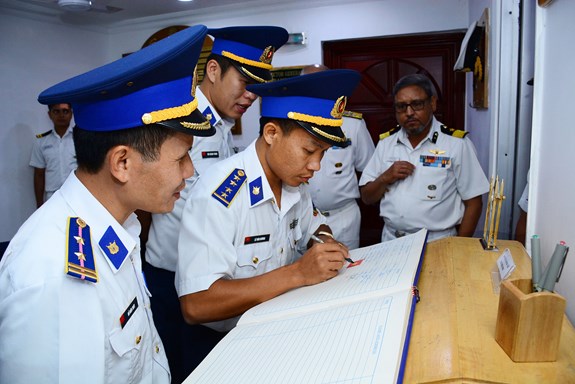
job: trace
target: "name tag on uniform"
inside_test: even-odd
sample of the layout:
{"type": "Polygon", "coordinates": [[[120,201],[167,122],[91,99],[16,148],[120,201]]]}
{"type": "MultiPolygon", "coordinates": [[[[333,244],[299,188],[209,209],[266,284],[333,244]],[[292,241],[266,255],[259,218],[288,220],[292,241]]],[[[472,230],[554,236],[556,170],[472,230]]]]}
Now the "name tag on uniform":
{"type": "Polygon", "coordinates": [[[264,235],[247,236],[244,240],[244,245],[254,244],[264,242],[268,242],[270,238],[270,234],[262,234],[264,235]]]}
{"type": "Polygon", "coordinates": [[[202,158],[219,158],[219,151],[204,151],[200,154],[202,154],[202,158]]]}
{"type": "Polygon", "coordinates": [[[122,328],[124,328],[127,323],[134,313],[138,307],[138,304],[136,296],[124,312],[120,318],[120,323],[122,328]]]}

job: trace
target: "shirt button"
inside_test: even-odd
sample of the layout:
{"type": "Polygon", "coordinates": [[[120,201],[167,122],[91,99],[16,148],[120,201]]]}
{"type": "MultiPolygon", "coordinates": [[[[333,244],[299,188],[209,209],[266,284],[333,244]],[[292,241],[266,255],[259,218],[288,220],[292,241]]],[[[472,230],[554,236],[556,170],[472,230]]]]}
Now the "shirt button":
{"type": "Polygon", "coordinates": [[[280,254],[283,254],[283,248],[284,247],[280,248],[280,254]]]}
{"type": "Polygon", "coordinates": [[[156,345],[155,348],[156,353],[159,353],[160,351],[160,349],[158,345],[156,345]]]}
{"type": "Polygon", "coordinates": [[[137,346],[141,341],[142,336],[141,338],[141,336],[137,336],[135,340],[137,346]]]}
{"type": "Polygon", "coordinates": [[[253,256],[255,257],[252,258],[252,262],[255,264],[257,264],[259,261],[258,257],[253,256]]]}

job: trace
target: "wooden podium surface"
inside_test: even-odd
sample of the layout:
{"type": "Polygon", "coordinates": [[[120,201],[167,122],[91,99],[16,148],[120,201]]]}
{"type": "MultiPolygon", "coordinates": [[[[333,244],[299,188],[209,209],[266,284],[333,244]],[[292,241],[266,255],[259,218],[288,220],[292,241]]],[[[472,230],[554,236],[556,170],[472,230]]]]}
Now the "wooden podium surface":
{"type": "Polygon", "coordinates": [[[506,248],[510,250],[517,267],[510,278],[531,278],[531,261],[521,243],[514,241],[498,240],[498,251],[484,251],[479,239],[452,237],[428,243],[418,284],[421,300],[416,306],[404,376],[404,383],[575,383],[575,330],[565,316],[563,323],[557,362],[514,363],[495,340],[495,331],[499,297],[492,289],[491,272],[497,259],[506,248]]]}

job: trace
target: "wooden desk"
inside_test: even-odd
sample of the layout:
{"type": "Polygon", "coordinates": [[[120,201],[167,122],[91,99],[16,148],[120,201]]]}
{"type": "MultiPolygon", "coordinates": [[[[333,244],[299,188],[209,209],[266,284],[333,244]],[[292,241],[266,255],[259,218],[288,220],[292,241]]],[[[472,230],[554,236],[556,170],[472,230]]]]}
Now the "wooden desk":
{"type": "Polygon", "coordinates": [[[454,237],[428,243],[418,285],[421,300],[416,307],[404,377],[404,383],[560,383],[575,383],[575,331],[565,316],[563,323],[559,354],[556,362],[530,363],[514,363],[494,339],[499,296],[493,292],[490,273],[497,259],[505,249],[509,248],[517,267],[510,278],[531,278],[531,260],[520,242],[498,240],[499,251],[484,251],[478,239],[454,237]]]}

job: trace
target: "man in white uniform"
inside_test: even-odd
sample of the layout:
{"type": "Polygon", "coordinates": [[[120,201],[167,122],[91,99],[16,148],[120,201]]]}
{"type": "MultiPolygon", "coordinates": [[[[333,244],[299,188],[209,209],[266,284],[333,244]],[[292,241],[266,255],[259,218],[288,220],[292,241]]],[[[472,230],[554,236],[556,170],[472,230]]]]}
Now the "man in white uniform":
{"type": "MultiPolygon", "coordinates": [[[[348,140],[348,146],[342,148],[335,146],[328,150],[322,160],[320,169],[309,182],[309,188],[314,206],[321,211],[336,238],[350,249],[358,248],[360,243],[361,212],[357,200],[360,196],[357,172],[362,172],[372,155],[375,147],[361,114],[356,112],[344,111],[342,129],[348,140]]],[[[306,74],[329,70],[329,68],[323,65],[316,64],[303,67],[301,74],[306,74]]]]}
{"type": "Polygon", "coordinates": [[[194,176],[186,180],[186,186],[172,212],[153,215],[146,248],[144,269],[146,273],[148,285],[152,294],[152,306],[154,310],[155,323],[164,343],[173,374],[174,382],[181,383],[196,366],[193,357],[189,357],[190,349],[197,347],[201,340],[183,320],[177,295],[174,284],[176,265],[178,236],[181,224],[181,216],[185,202],[198,176],[203,174],[208,167],[234,154],[231,130],[235,123],[258,97],[245,89],[247,84],[271,81],[272,77],[270,70],[274,52],[287,41],[288,33],[284,28],[271,26],[243,26],[207,30],[214,38],[212,51],[207,60],[203,80],[196,90],[198,108],[217,130],[214,136],[195,138],[190,154],[196,171],[194,176]]]}
{"type": "Polygon", "coordinates": [[[269,83],[248,86],[248,90],[262,96],[259,138],[244,151],[211,167],[208,174],[201,175],[184,208],[180,235],[176,285],[186,321],[199,327],[207,333],[219,333],[219,338],[214,336],[212,348],[236,323],[238,316],[251,307],[299,286],[312,285],[332,278],[343,266],[348,253],[345,246],[335,241],[323,217],[314,210],[306,183],[320,167],[320,162],[324,152],[333,145],[345,146],[347,141],[340,127],[346,100],[360,80],[360,74],[350,70],[334,70],[286,79],[269,83]],[[312,245],[311,234],[317,234],[325,243],[312,245]]]}
{"type": "Polygon", "coordinates": [[[362,199],[367,204],[380,203],[380,213],[384,221],[382,242],[425,228],[429,230],[428,241],[450,236],[473,236],[482,208],[482,195],[488,192],[489,184],[478,161],[474,147],[463,131],[449,129],[436,120],[433,115],[436,109],[437,98],[430,80],[423,74],[406,75],[398,81],[393,90],[396,116],[399,126],[381,137],[372,158],[364,170],[360,182],[362,199]]]}
{"type": "Polygon", "coordinates": [[[53,124],[53,128],[41,134],[36,135],[37,139],[34,144],[31,156],[30,164],[34,169],[34,189],[37,207],[40,207],[46,200],[50,198],[55,191],[60,188],[68,176],[77,167],[73,136],[73,129],[70,124],[72,117],[72,109],[70,103],[56,103],[48,106],[48,114],[53,124]]]}
{"type": "Polygon", "coordinates": [[[50,105],[56,100],[69,100],[74,108],[76,121],[74,140],[77,151],[78,170],[71,173],[61,188],[26,221],[12,240],[0,264],[0,383],[170,383],[169,367],[162,343],[153,323],[149,297],[141,267],[139,240],[140,225],[133,212],[138,208],[153,212],[170,212],[184,185],[184,180],[193,174],[193,166],[188,155],[194,136],[214,134],[213,128],[197,109],[192,90],[193,78],[190,68],[198,59],[207,30],[204,25],[189,28],[129,56],[58,84],[40,94],[39,102],[50,105]]]}

